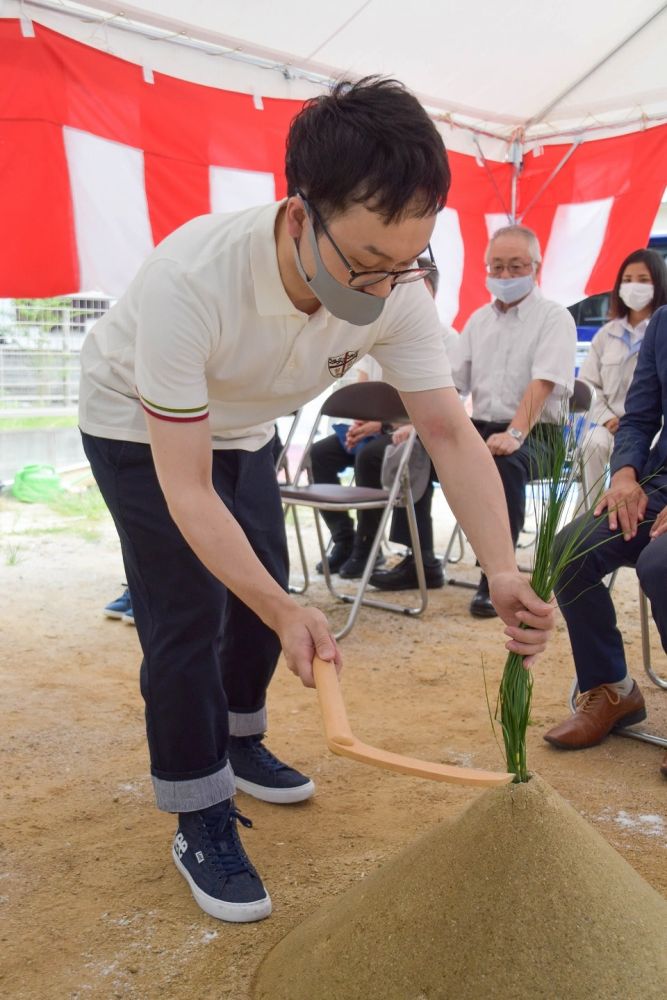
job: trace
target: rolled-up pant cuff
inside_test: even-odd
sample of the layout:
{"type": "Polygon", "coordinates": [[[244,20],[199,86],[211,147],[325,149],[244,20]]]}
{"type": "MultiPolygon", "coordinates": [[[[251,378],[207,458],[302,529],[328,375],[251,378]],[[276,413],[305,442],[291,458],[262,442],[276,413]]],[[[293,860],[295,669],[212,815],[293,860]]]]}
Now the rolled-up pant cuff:
{"type": "Polygon", "coordinates": [[[207,776],[179,781],[170,781],[152,776],[153,784],[158,808],[171,813],[197,811],[233,797],[235,790],[234,774],[228,761],[221,769],[207,776]]]}
{"type": "Polygon", "coordinates": [[[230,736],[234,736],[238,737],[262,734],[266,732],[267,722],[267,711],[265,706],[261,709],[252,713],[241,713],[229,711],[228,715],[230,736]]]}

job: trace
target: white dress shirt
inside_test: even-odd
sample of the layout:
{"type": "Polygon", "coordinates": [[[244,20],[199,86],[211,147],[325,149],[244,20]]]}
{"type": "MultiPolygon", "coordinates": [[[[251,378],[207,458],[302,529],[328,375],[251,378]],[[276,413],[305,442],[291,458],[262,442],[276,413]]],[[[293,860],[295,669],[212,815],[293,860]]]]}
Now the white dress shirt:
{"type": "Polygon", "coordinates": [[[564,403],[573,392],[576,348],[576,326],[570,313],[563,306],[543,298],[536,286],[526,298],[503,312],[494,301],[473,313],[461,333],[458,344],[449,352],[455,385],[462,395],[472,394],[472,415],[474,419],[492,422],[508,422],[512,420],[530,382],[534,380],[546,380],[554,383],[554,387],[544,406],[540,418],[543,422],[560,422],[564,403]]]}

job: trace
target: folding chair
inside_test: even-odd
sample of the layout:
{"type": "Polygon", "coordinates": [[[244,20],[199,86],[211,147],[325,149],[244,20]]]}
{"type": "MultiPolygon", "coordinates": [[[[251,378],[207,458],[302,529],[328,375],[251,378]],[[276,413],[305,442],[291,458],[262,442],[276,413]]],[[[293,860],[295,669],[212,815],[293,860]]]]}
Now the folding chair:
{"type": "MultiPolygon", "coordinates": [[[[289,430],[276,461],[276,472],[277,476],[283,475],[285,484],[289,484],[293,482],[290,472],[288,456],[289,450],[304,408],[300,408],[291,414],[292,420],[289,430]]],[[[299,588],[290,582],[289,587],[290,593],[302,594],[307,588],[307,563],[305,549],[297,513],[296,506],[291,509],[298,550],[304,575],[304,584],[299,588]]],[[[286,514],[288,508],[284,508],[286,514]]]]}
{"type": "MultiPolygon", "coordinates": [[[[585,446],[591,427],[591,414],[595,399],[595,388],[582,379],[575,378],[573,392],[569,402],[569,411],[570,421],[574,421],[572,439],[572,452],[569,458],[569,464],[572,471],[568,478],[572,485],[581,481],[584,496],[585,510],[589,509],[588,494],[588,482],[586,477],[585,446]]],[[[443,560],[443,564],[446,574],[448,565],[460,562],[463,556],[465,535],[457,521],[450,536],[443,560]],[[452,554],[456,545],[459,550],[459,555],[452,559],[452,554]]],[[[448,584],[477,590],[477,583],[446,577],[448,584]]],[[[529,481],[529,486],[541,481],[538,479],[529,481]]]]}
{"type": "MultiPolygon", "coordinates": [[[[667,679],[660,676],[653,670],[650,645],[650,625],[649,602],[640,585],[639,590],[639,606],[643,664],[646,676],[658,687],[667,691],[667,679]]],[[[614,730],[616,734],[667,748],[667,738],[633,726],[614,730]]],[[[576,700],[579,693],[578,683],[575,677],[570,694],[569,702],[572,713],[576,710],[576,700]]]]}
{"type": "MultiPolygon", "coordinates": [[[[351,631],[362,605],[414,616],[422,614],[427,605],[428,597],[409,475],[409,459],[417,435],[413,429],[404,448],[394,479],[389,489],[381,489],[313,483],[310,467],[310,452],[322,417],[380,421],[395,424],[408,422],[408,417],[398,392],[386,383],[368,381],[345,386],[331,394],[324,402],[315,420],[292,484],[281,486],[281,497],[286,508],[308,507],[313,510],[325,581],[329,591],[338,600],[351,606],[347,621],[335,637],[340,640],[351,631]],[[335,586],[329,571],[319,511],[372,510],[382,510],[379,526],[372,543],[363,574],[354,595],[340,592],[335,586]],[[412,549],[415,559],[419,588],[419,604],[409,607],[365,596],[388,521],[394,507],[400,504],[406,505],[412,549]],[[307,485],[298,485],[305,472],[309,481],[307,485]]],[[[304,592],[309,584],[308,572],[304,562],[304,592]]]]}

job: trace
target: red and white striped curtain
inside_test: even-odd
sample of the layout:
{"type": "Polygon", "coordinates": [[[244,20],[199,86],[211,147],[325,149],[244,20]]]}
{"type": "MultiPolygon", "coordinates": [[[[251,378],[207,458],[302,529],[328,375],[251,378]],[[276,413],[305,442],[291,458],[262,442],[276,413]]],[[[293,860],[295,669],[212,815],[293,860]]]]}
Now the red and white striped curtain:
{"type": "MultiPolygon", "coordinates": [[[[118,59],[35,24],[35,37],[23,37],[18,19],[0,20],[0,297],[40,297],[94,290],[119,296],[151,248],[181,223],[203,213],[230,211],[270,201],[285,194],[283,167],[285,135],[300,102],[250,96],[185,82],[118,59]]],[[[667,181],[667,125],[619,137],[582,143],[522,220],[539,234],[544,256],[542,283],[545,295],[567,304],[611,287],[620,261],[629,251],[645,245],[667,181]]],[[[511,165],[489,162],[495,184],[475,157],[450,153],[453,183],[448,205],[439,218],[432,246],[442,274],[438,305],[442,318],[460,328],[468,315],[485,301],[483,254],[489,235],[508,220],[504,212],[510,200],[511,165]]],[[[570,147],[546,146],[539,157],[528,152],[519,182],[518,214],[529,205],[570,147]]]]}

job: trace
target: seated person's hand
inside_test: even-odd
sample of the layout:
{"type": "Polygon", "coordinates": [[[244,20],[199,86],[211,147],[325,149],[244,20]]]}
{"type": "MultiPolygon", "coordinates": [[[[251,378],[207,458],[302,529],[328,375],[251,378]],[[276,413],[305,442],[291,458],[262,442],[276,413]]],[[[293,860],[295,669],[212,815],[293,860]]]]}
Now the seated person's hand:
{"type": "Polygon", "coordinates": [[[487,446],[492,455],[502,456],[511,454],[518,450],[521,446],[521,442],[517,440],[506,432],[492,434],[486,441],[487,446]]]}
{"type": "Polygon", "coordinates": [[[505,633],[508,637],[506,649],[524,656],[524,665],[529,668],[535,663],[537,656],[545,650],[551,632],[555,624],[555,609],[554,602],[548,603],[541,600],[533,590],[526,578],[517,571],[512,573],[503,573],[489,576],[490,595],[496,611],[506,625],[505,633]]]}
{"type": "Polygon", "coordinates": [[[605,422],[603,426],[613,435],[615,435],[618,429],[620,423],[620,419],[616,416],[614,416],[605,422]]]}
{"type": "Polygon", "coordinates": [[[667,505],[657,516],[649,532],[651,538],[655,538],[667,533],[667,505]]]}
{"type": "Polygon", "coordinates": [[[392,432],[392,444],[397,445],[407,440],[413,428],[411,424],[402,425],[392,432]]]}
{"type": "Polygon", "coordinates": [[[615,531],[620,528],[626,541],[630,540],[636,536],[638,524],[644,519],[648,499],[646,493],[636,479],[634,471],[628,468],[622,468],[612,476],[610,487],[598,502],[593,515],[598,516],[607,510],[610,530],[615,531]]]}
{"type": "Polygon", "coordinates": [[[354,421],[347,432],[346,439],[346,448],[351,449],[355,447],[364,438],[379,433],[381,429],[381,422],[377,421],[354,421]]]}

